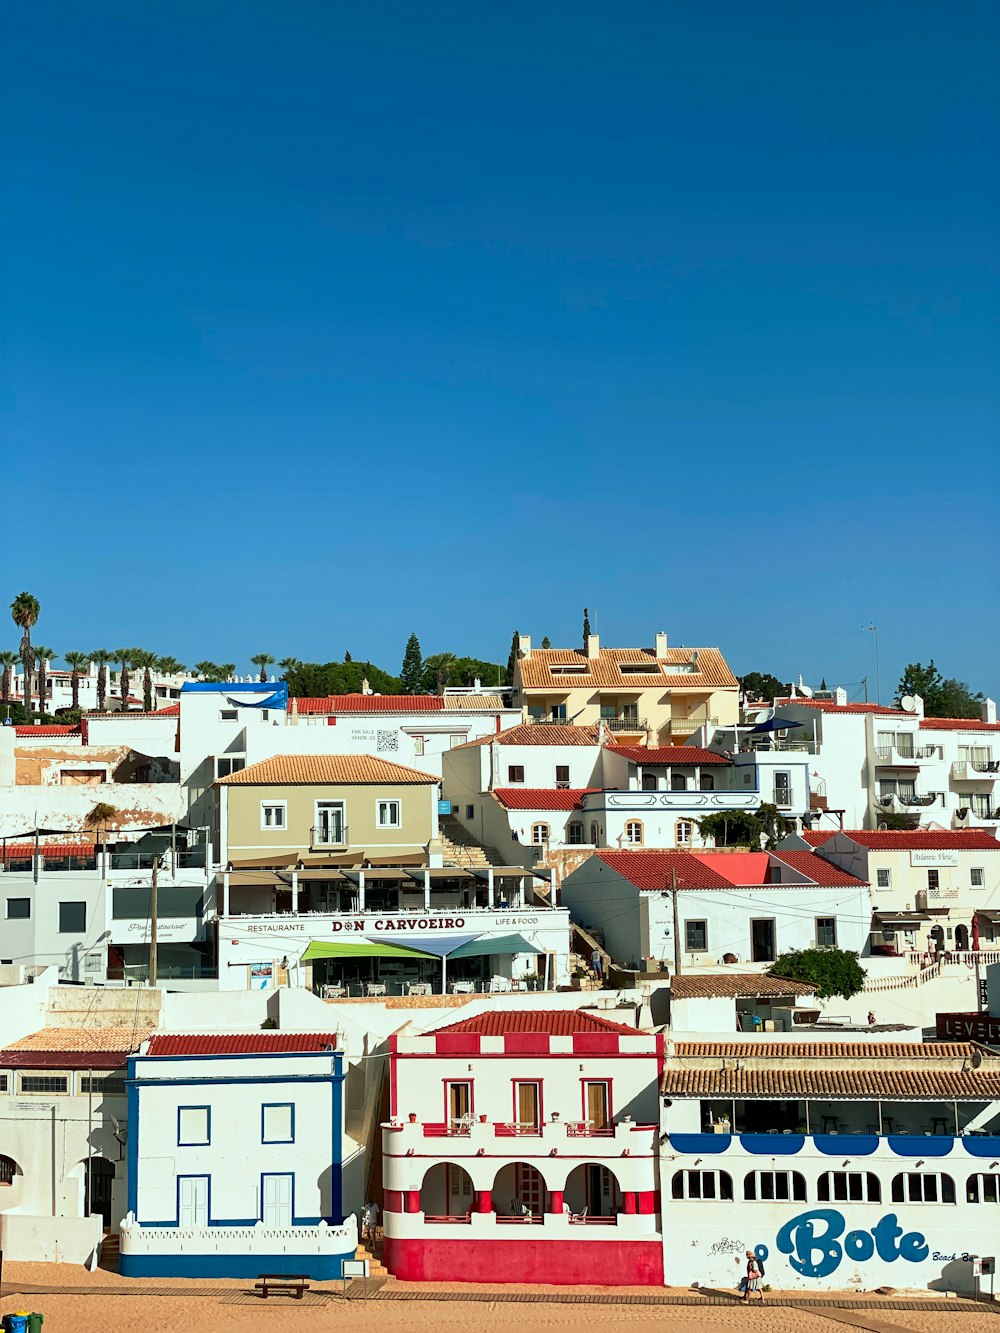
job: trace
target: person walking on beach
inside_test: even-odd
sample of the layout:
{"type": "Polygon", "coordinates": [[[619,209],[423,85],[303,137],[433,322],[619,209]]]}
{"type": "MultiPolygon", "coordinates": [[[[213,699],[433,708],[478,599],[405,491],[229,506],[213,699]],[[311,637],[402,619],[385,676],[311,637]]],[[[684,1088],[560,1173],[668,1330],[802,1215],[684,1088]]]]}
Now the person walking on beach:
{"type": "Polygon", "coordinates": [[[748,1250],[746,1254],[746,1277],[744,1291],[742,1298],[744,1303],[749,1303],[751,1293],[757,1293],[762,1304],[764,1299],[760,1284],[762,1273],[758,1261],[754,1253],[748,1250]]]}

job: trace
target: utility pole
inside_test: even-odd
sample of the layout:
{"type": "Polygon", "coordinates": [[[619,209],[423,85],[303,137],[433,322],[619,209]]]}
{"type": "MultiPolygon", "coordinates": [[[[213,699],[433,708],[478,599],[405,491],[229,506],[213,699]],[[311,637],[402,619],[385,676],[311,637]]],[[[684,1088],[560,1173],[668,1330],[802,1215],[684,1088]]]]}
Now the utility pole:
{"type": "Polygon", "coordinates": [[[872,633],[874,638],[876,677],[876,704],[880,705],[881,701],[880,682],[880,670],[879,651],[878,628],[873,622],[869,624],[862,626],[862,629],[872,633]]]}
{"type": "Polygon", "coordinates": [[[676,869],[672,868],[671,874],[672,890],[672,911],[674,955],[674,975],[680,975],[682,968],[678,916],[677,883],[676,869]]]}
{"type": "Polygon", "coordinates": [[[159,856],[154,853],[152,861],[151,882],[150,919],[149,961],[148,972],[148,984],[154,987],[157,983],[157,932],[159,856]]]}

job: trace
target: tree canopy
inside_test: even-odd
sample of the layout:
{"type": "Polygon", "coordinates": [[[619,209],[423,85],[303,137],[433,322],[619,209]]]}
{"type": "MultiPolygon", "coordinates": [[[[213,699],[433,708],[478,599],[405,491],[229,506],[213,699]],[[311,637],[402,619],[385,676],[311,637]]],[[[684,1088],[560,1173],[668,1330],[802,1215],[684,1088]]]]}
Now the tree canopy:
{"type": "Polygon", "coordinates": [[[835,996],[849,999],[862,990],[865,982],[865,972],[859,963],[857,952],[832,948],[811,948],[786,951],[767,970],[774,976],[816,984],[818,997],[825,999],[835,996]]]}
{"type": "Polygon", "coordinates": [[[697,821],[702,835],[712,837],[717,847],[738,846],[748,846],[755,850],[763,846],[769,850],[774,848],[780,840],[795,830],[794,823],[786,819],[773,804],[764,803],[756,812],[746,811],[719,811],[697,821]]]}
{"type": "Polygon", "coordinates": [[[918,694],[922,697],[925,715],[931,717],[964,718],[980,718],[984,695],[980,692],[973,692],[968,683],[952,678],[944,678],[932,658],[926,666],[918,662],[907,665],[897,687],[895,702],[897,706],[903,696],[918,694]]]}
{"type": "Polygon", "coordinates": [[[415,693],[420,692],[423,686],[423,676],[424,664],[419,640],[415,632],[412,632],[407,640],[399,679],[401,688],[404,693],[415,693]]]}
{"type": "Polygon", "coordinates": [[[329,662],[325,664],[299,662],[286,668],[284,678],[288,684],[290,696],[299,697],[320,697],[361,692],[363,679],[367,679],[373,692],[384,694],[397,694],[401,692],[401,683],[398,677],[392,676],[372,664],[353,661],[349,662],[329,662]]]}
{"type": "Polygon", "coordinates": [[[752,671],[739,678],[739,682],[744,696],[758,700],[770,702],[779,697],[787,697],[790,692],[790,685],[784,683],[771,673],[752,671]]]}

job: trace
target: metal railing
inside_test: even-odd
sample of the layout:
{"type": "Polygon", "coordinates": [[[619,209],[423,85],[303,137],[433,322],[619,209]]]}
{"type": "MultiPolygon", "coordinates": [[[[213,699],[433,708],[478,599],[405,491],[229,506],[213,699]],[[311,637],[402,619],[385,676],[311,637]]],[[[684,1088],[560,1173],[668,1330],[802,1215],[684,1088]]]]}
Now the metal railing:
{"type": "Polygon", "coordinates": [[[601,718],[611,732],[635,732],[649,730],[649,725],[647,719],[629,716],[615,718],[601,718]]]}
{"type": "MultiPolygon", "coordinates": [[[[218,968],[158,963],[157,970],[158,980],[170,980],[203,979],[213,980],[218,978],[218,968]]],[[[148,964],[127,964],[119,967],[109,967],[107,973],[108,979],[147,982],[149,977],[148,964]]]]}
{"type": "Polygon", "coordinates": [[[951,777],[955,779],[971,779],[989,778],[1000,776],[1000,759],[995,760],[964,760],[954,761],[951,765],[951,777]]]}
{"type": "Polygon", "coordinates": [[[313,826],[310,831],[310,845],[314,847],[340,847],[348,845],[349,831],[348,826],[327,825],[313,826]]]}

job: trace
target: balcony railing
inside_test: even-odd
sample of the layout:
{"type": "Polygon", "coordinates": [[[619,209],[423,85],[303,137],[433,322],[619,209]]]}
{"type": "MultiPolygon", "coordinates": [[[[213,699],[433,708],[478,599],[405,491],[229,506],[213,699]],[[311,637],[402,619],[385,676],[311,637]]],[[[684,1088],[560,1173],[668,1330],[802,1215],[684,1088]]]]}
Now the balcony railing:
{"type": "Polygon", "coordinates": [[[919,762],[920,760],[933,757],[936,752],[936,747],[931,746],[915,747],[901,747],[893,745],[876,747],[876,757],[880,762],[909,764],[919,762]]]}
{"type": "Polygon", "coordinates": [[[953,762],[951,766],[951,776],[952,780],[990,781],[995,780],[1000,774],[1000,759],[995,760],[962,760],[953,762]]]}
{"type": "Polygon", "coordinates": [[[629,716],[617,718],[603,718],[602,720],[611,732],[637,732],[649,730],[649,724],[647,719],[629,716]]]}
{"type": "Polygon", "coordinates": [[[349,829],[346,825],[340,826],[335,825],[329,826],[313,826],[310,831],[310,847],[346,847],[349,842],[349,829]]]}

